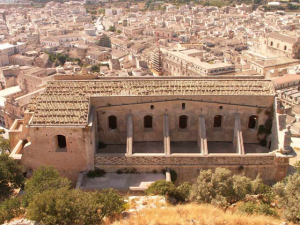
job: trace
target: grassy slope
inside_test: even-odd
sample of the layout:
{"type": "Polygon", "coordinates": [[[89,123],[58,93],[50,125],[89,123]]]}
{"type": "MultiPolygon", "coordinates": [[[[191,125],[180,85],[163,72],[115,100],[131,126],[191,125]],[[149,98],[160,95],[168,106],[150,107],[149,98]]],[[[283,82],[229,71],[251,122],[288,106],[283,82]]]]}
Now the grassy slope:
{"type": "Polygon", "coordinates": [[[282,224],[283,220],[278,220],[270,217],[259,215],[244,215],[228,212],[230,211],[225,212],[211,205],[204,205],[189,204],[185,205],[180,205],[173,207],[172,206],[164,208],[146,209],[140,212],[136,215],[131,215],[131,217],[114,222],[112,225],[191,225],[195,224],[204,225],[268,225],[278,225],[282,224]]]}

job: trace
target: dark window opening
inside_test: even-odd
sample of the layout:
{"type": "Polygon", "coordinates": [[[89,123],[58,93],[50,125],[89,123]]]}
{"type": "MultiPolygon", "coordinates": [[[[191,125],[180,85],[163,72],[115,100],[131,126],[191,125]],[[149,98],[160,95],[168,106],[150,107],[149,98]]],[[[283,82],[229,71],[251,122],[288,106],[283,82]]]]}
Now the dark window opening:
{"type": "Polygon", "coordinates": [[[248,128],[252,129],[256,128],[256,125],[258,117],[254,115],[253,115],[249,117],[248,128]]]}
{"type": "Polygon", "coordinates": [[[153,117],[149,115],[147,116],[145,116],[144,119],[144,128],[152,128],[153,127],[152,122],[153,124],[153,117]]]}
{"type": "Polygon", "coordinates": [[[284,50],[287,50],[287,46],[284,46],[284,50]]]}
{"type": "Polygon", "coordinates": [[[117,117],[115,116],[109,116],[108,120],[109,122],[109,128],[112,129],[117,129],[117,117]]]}
{"type": "Polygon", "coordinates": [[[186,129],[187,128],[187,124],[188,118],[186,115],[181,115],[179,118],[179,128],[182,129],[186,129]]]}
{"type": "Polygon", "coordinates": [[[214,127],[217,128],[219,127],[220,128],[222,124],[222,116],[220,115],[216,115],[214,118],[214,127]]]}
{"type": "Polygon", "coordinates": [[[152,111],[154,109],[154,105],[151,105],[150,108],[152,111]]]}
{"type": "Polygon", "coordinates": [[[182,103],[182,110],[185,110],[185,103],[182,103]]]}
{"type": "Polygon", "coordinates": [[[220,106],[219,109],[223,109],[223,106],[220,106]]]}
{"type": "Polygon", "coordinates": [[[65,136],[61,135],[57,135],[58,147],[61,148],[66,148],[66,140],[65,136]]]}

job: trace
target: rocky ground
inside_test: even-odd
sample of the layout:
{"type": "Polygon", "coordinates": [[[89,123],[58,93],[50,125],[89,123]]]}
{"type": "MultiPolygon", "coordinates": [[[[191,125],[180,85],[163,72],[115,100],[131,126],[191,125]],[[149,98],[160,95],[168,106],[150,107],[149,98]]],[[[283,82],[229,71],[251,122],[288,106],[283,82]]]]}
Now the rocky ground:
{"type": "Polygon", "coordinates": [[[20,219],[16,219],[8,223],[2,224],[5,225],[39,225],[39,223],[25,219],[26,218],[22,218],[20,219]]]}

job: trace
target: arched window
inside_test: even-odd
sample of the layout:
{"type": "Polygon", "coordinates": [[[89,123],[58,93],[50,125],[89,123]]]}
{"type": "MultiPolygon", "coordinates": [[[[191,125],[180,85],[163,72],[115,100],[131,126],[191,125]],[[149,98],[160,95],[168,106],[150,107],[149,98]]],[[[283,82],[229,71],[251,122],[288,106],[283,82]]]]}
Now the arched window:
{"type": "Polygon", "coordinates": [[[57,138],[57,144],[58,148],[62,149],[66,148],[66,137],[62,135],[57,135],[56,138],[57,136],[56,140],[57,138]]]}
{"type": "Polygon", "coordinates": [[[273,46],[273,41],[271,41],[270,46],[273,46]]]}
{"type": "Polygon", "coordinates": [[[148,115],[144,117],[144,128],[153,128],[153,117],[150,115],[148,115]]]}
{"type": "Polygon", "coordinates": [[[256,115],[253,115],[249,117],[248,126],[249,129],[255,129],[256,127],[257,122],[258,118],[256,115]]]}
{"type": "Polygon", "coordinates": [[[287,46],[285,44],[284,49],[285,50],[287,50],[287,46]]]}
{"type": "Polygon", "coordinates": [[[113,130],[116,129],[117,129],[117,117],[113,115],[112,115],[108,117],[108,120],[109,128],[113,130]]]}
{"type": "Polygon", "coordinates": [[[214,127],[216,128],[220,128],[222,124],[222,116],[220,115],[216,115],[214,118],[214,127]]]}
{"type": "Polygon", "coordinates": [[[179,128],[182,129],[187,129],[188,121],[188,116],[184,115],[181,115],[179,118],[179,128]]]}

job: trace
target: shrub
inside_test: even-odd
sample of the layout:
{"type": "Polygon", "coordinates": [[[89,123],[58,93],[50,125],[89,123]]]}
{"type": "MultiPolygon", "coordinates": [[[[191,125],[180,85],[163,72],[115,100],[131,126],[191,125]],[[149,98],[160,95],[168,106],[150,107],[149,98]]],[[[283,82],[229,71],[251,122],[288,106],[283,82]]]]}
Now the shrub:
{"type": "Polygon", "coordinates": [[[149,186],[145,192],[149,195],[162,195],[175,196],[176,192],[176,188],[174,184],[172,182],[163,180],[160,180],[156,181],[149,186]]]}
{"type": "Polygon", "coordinates": [[[115,32],[116,30],[114,26],[110,26],[108,30],[108,31],[115,32]]]}
{"type": "Polygon", "coordinates": [[[100,66],[98,65],[93,65],[92,68],[92,72],[100,72],[100,66]]]}
{"type": "Polygon", "coordinates": [[[256,213],[258,214],[262,214],[272,216],[278,216],[278,215],[275,209],[270,206],[269,204],[261,203],[259,204],[257,204],[256,207],[256,213]]]}
{"type": "Polygon", "coordinates": [[[102,169],[96,168],[95,170],[91,170],[87,173],[87,177],[92,178],[99,177],[103,177],[106,173],[106,171],[102,169]]]}
{"type": "Polygon", "coordinates": [[[25,213],[25,210],[21,208],[21,202],[19,198],[11,198],[6,200],[0,204],[0,224],[2,224],[6,221],[8,221],[16,217],[25,213]]]}
{"type": "Polygon", "coordinates": [[[283,213],[284,217],[289,220],[295,223],[299,223],[300,221],[300,174],[298,173],[293,173],[295,174],[291,175],[285,179],[285,183],[281,182],[273,186],[273,190],[276,195],[278,199],[278,206],[284,210],[283,213]]]}
{"type": "MultiPolygon", "coordinates": [[[[200,172],[200,174],[197,179],[195,184],[192,186],[191,190],[190,199],[199,203],[211,203],[213,199],[220,199],[221,196],[226,197],[224,198],[231,196],[233,192],[233,187],[232,182],[231,173],[229,170],[221,168],[217,168],[214,174],[211,170],[205,170],[200,172]]],[[[226,200],[226,202],[230,202],[230,200],[226,200]]]]}
{"type": "Polygon", "coordinates": [[[183,202],[187,202],[189,200],[189,196],[191,188],[191,185],[187,182],[185,182],[183,183],[176,188],[176,194],[175,196],[176,200],[183,202]]]}
{"type": "Polygon", "coordinates": [[[260,214],[272,216],[277,216],[277,212],[269,205],[264,203],[251,202],[247,202],[238,206],[237,211],[238,209],[238,212],[250,214],[260,214]]]}
{"type": "Polygon", "coordinates": [[[25,184],[25,193],[22,200],[22,203],[26,206],[31,202],[34,196],[35,195],[39,194],[47,190],[58,189],[65,187],[66,189],[70,188],[70,181],[66,178],[61,177],[57,171],[52,167],[41,166],[36,170],[34,172],[32,177],[25,184]]]}
{"type": "Polygon", "coordinates": [[[69,190],[67,187],[55,190],[48,190],[38,195],[34,195],[33,201],[29,204],[27,212],[27,217],[32,220],[38,221],[48,225],[65,224],[79,225],[86,224],[101,224],[104,217],[110,218],[123,211],[124,199],[113,189],[104,190],[100,192],[86,192],[79,190],[69,190]]]}
{"type": "Polygon", "coordinates": [[[129,173],[137,173],[137,169],[133,167],[134,168],[130,168],[128,172],[129,173]]]}
{"type": "Polygon", "coordinates": [[[251,179],[247,177],[239,175],[234,175],[233,178],[233,190],[235,194],[235,200],[233,201],[238,201],[245,198],[246,195],[251,193],[251,187],[252,189],[251,183],[251,179]]]}
{"type": "Polygon", "coordinates": [[[131,168],[126,168],[117,170],[117,173],[121,174],[122,173],[137,173],[137,169],[133,167],[131,168]]]}
{"type": "Polygon", "coordinates": [[[223,206],[239,201],[244,199],[247,194],[266,194],[266,189],[259,177],[253,180],[241,175],[236,175],[232,176],[231,171],[223,168],[217,168],[214,173],[210,170],[206,170],[200,171],[200,174],[197,178],[196,182],[192,186],[190,193],[190,200],[200,203],[210,203],[223,206]]]}
{"type": "Polygon", "coordinates": [[[0,154],[0,202],[6,198],[10,197],[13,193],[14,189],[20,188],[23,186],[25,179],[23,175],[22,167],[17,164],[16,161],[11,158],[6,154],[0,154]]]}
{"type": "Polygon", "coordinates": [[[296,171],[296,172],[300,174],[300,161],[297,161],[294,166],[294,167],[296,171]]]}

